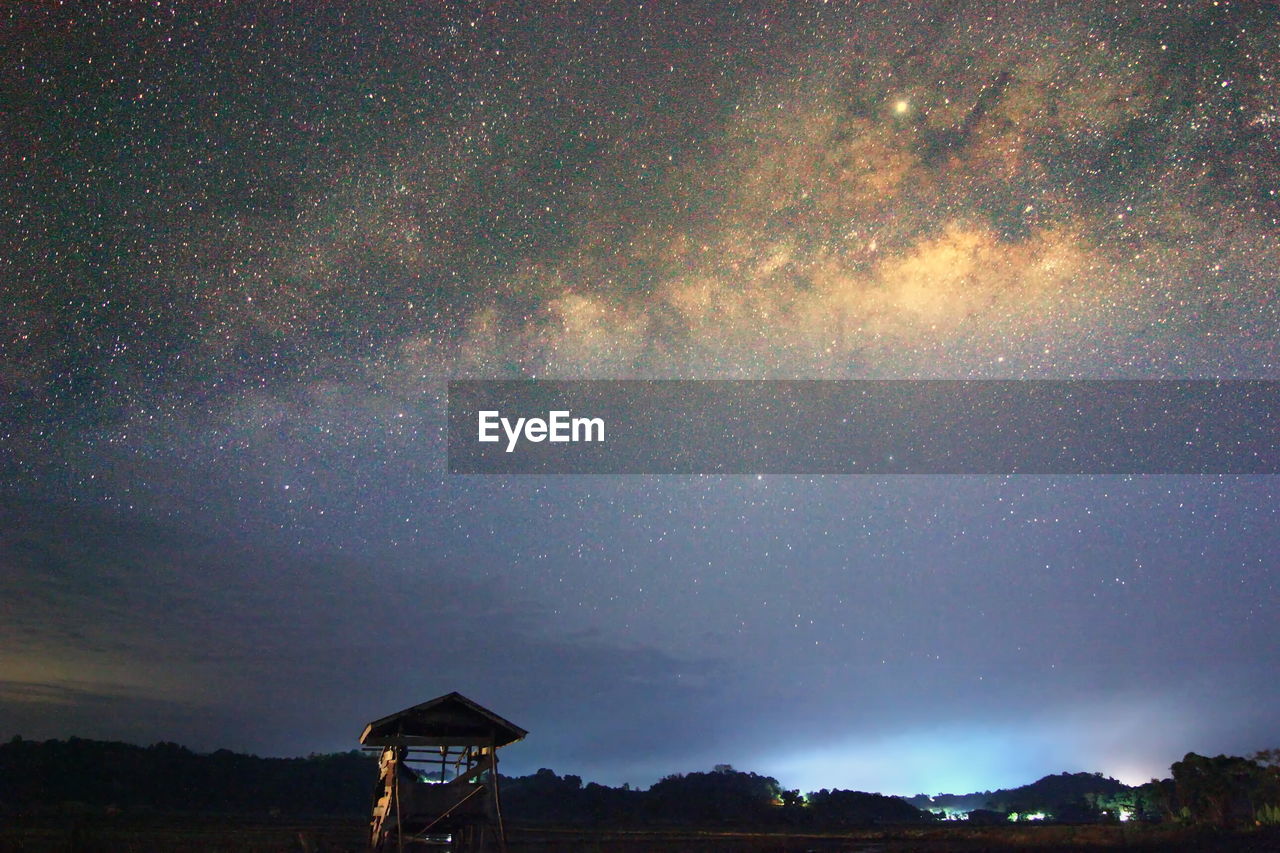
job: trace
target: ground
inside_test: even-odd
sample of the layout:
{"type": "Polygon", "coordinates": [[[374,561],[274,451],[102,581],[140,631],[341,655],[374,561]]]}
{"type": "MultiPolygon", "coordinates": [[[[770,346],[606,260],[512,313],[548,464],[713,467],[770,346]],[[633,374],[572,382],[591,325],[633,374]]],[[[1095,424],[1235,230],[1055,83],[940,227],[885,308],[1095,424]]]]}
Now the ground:
{"type": "MultiPolygon", "coordinates": [[[[1273,830],[1236,833],[1193,832],[1178,828],[1151,826],[1050,826],[968,827],[961,824],[926,828],[880,828],[842,834],[794,834],[682,830],[581,830],[511,827],[509,853],[726,853],[873,853],[989,851],[1170,851],[1257,851],[1280,851],[1280,832],[1273,830]]],[[[99,853],[169,851],[248,851],[252,853],[354,853],[365,850],[365,822],[360,819],[295,819],[209,816],[81,816],[73,817],[7,818],[0,825],[0,853],[99,853]]]]}

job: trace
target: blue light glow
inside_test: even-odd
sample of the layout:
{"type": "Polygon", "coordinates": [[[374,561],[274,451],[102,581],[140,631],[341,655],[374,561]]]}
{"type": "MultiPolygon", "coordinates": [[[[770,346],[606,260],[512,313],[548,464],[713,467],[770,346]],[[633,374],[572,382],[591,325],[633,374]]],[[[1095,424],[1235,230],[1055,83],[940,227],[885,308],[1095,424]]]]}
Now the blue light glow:
{"type": "Polygon", "coordinates": [[[1100,772],[1132,785],[1167,774],[1167,766],[1136,757],[1157,754],[1176,761],[1178,744],[1187,738],[1189,730],[1178,714],[1169,712],[1167,703],[1126,699],[1103,705],[1081,706],[1067,711],[1023,720],[998,720],[977,724],[945,724],[871,736],[851,736],[806,750],[761,756],[757,764],[762,771],[804,791],[827,787],[908,795],[918,793],[963,793],[1024,785],[1052,772],[1100,772]]]}

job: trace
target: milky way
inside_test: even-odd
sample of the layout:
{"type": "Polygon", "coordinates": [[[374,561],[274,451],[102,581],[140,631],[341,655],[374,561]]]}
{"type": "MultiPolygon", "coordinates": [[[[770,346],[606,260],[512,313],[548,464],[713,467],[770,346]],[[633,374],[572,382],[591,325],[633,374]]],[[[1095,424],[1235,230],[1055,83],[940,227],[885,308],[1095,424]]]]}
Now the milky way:
{"type": "Polygon", "coordinates": [[[1074,768],[1145,780],[1188,751],[1245,752],[1274,745],[1277,517],[1274,477],[1028,478],[464,478],[444,474],[442,399],[447,378],[921,378],[1277,377],[1280,194],[1280,18],[1273,3],[759,3],[327,6],[314,12],[196,4],[10,9],[4,23],[1,325],[0,736],[96,736],[286,753],[349,748],[367,720],[457,688],[532,731],[511,762],[636,784],[725,761],[778,775],[786,785],[893,791],[990,788],[1074,768]]]}

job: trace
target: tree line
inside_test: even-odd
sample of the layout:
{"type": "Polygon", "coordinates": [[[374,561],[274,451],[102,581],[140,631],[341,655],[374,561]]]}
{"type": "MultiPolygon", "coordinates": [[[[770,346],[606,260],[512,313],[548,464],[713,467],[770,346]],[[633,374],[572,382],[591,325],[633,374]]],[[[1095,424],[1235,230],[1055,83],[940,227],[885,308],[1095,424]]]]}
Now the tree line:
{"type": "MultiPolygon", "coordinates": [[[[530,824],[597,826],[703,826],[832,829],[866,825],[919,823],[966,815],[975,822],[1038,819],[1084,823],[1126,819],[1228,827],[1280,824],[1280,749],[1244,757],[1190,754],[1172,765],[1170,778],[1132,787],[1095,773],[1051,775],[1019,788],[962,795],[945,794],[902,798],[866,792],[824,789],[806,794],[783,788],[776,779],[718,764],[712,771],[669,775],[645,790],[606,786],[543,769],[527,776],[501,778],[504,813],[509,820],[530,824]]],[[[375,759],[359,751],[294,758],[264,758],[222,750],[204,755],[167,741],[147,747],[83,739],[32,741],[16,738],[0,746],[0,814],[86,808],[127,811],[353,816],[367,816],[377,772],[375,759]]]]}
{"type": "Polygon", "coordinates": [[[0,812],[17,812],[86,807],[126,811],[193,812],[249,814],[350,815],[368,814],[370,793],[377,774],[375,761],[359,751],[294,758],[264,758],[223,750],[201,755],[175,743],[161,742],[147,747],[72,737],[67,740],[30,741],[16,738],[0,746],[0,812]]]}
{"type": "Polygon", "coordinates": [[[502,780],[503,809],[511,819],[526,823],[623,827],[630,826],[772,827],[836,828],[877,824],[901,824],[933,821],[933,816],[896,797],[872,793],[826,789],[803,796],[798,790],[784,790],[776,779],[719,765],[711,771],[669,775],[645,790],[609,787],[593,783],[583,784],[580,777],[569,775],[562,777],[545,768],[532,775],[502,780]]]}

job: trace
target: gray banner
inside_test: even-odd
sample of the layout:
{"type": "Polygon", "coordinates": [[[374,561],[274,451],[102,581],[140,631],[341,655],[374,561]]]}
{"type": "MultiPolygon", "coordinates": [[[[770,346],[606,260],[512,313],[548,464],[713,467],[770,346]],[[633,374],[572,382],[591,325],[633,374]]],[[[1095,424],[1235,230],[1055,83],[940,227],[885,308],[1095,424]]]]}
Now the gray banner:
{"type": "Polygon", "coordinates": [[[727,381],[450,381],[447,463],[452,474],[1267,474],[1280,473],[1280,382],[1246,380],[1060,381],[975,380],[727,381]]]}

